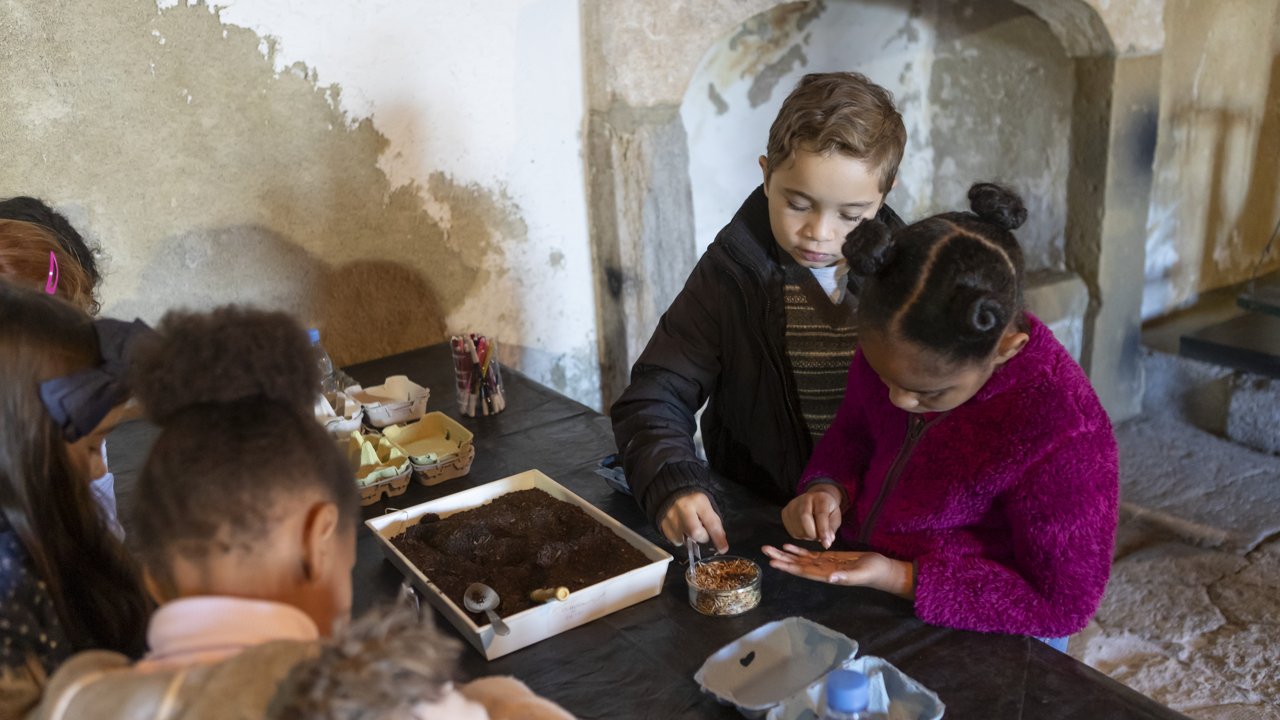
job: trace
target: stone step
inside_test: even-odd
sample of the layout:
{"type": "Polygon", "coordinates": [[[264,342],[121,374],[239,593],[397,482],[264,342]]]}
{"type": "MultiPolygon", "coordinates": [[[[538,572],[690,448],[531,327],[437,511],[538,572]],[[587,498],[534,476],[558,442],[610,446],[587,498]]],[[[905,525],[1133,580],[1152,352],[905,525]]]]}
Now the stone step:
{"type": "Polygon", "coordinates": [[[1195,427],[1172,414],[1149,411],[1114,428],[1120,457],[1121,515],[1127,522],[1138,522],[1198,546],[1215,548],[1238,554],[1246,553],[1280,532],[1280,457],[1254,450],[1195,427]]]}
{"type": "Polygon", "coordinates": [[[1237,298],[1237,303],[1241,308],[1253,312],[1265,313],[1276,316],[1280,316],[1280,271],[1257,279],[1247,285],[1237,298]]]}
{"type": "Polygon", "coordinates": [[[1251,312],[1180,336],[1179,355],[1248,372],[1280,378],[1280,315],[1251,312]]]}

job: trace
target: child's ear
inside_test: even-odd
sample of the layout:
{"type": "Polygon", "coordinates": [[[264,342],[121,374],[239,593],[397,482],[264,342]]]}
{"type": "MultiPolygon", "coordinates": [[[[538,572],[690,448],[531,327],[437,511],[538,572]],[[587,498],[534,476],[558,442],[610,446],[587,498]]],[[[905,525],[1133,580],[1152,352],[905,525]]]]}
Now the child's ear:
{"type": "Polygon", "coordinates": [[[1029,342],[1029,337],[1028,333],[1019,331],[1012,332],[1007,330],[998,343],[995,361],[997,365],[1001,365],[1015,357],[1029,342]]]}
{"type": "Polygon", "coordinates": [[[311,582],[323,579],[329,565],[338,533],[339,515],[336,505],[331,502],[316,502],[308,510],[303,529],[302,566],[304,578],[311,582]]]}
{"type": "Polygon", "coordinates": [[[758,161],[762,172],[763,180],[763,187],[766,198],[768,193],[768,185],[769,175],[767,167],[767,157],[764,155],[760,155],[758,161]]]}

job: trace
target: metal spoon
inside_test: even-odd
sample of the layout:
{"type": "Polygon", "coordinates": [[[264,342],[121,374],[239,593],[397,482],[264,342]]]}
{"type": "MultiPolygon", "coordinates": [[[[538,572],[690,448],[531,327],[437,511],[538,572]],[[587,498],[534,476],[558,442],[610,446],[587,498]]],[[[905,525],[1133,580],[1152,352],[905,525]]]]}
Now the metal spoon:
{"type": "Polygon", "coordinates": [[[500,597],[494,589],[482,583],[473,583],[464,591],[464,604],[467,610],[474,613],[482,612],[486,613],[495,633],[502,636],[510,635],[510,629],[493,610],[500,604],[500,597]]]}

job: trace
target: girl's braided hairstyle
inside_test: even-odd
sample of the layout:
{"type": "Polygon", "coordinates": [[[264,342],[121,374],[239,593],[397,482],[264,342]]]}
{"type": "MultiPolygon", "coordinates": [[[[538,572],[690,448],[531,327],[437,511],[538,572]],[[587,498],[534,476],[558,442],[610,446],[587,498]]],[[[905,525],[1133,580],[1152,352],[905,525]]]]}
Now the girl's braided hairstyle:
{"type": "Polygon", "coordinates": [[[862,278],[858,314],[859,328],[904,338],[953,362],[979,361],[990,356],[1010,322],[1022,323],[1024,272],[1023,253],[1012,231],[1024,223],[1028,214],[1019,196],[1010,189],[991,183],[977,183],[968,190],[971,212],[951,212],[933,216],[892,232],[879,220],[864,221],[847,236],[843,251],[849,263],[850,273],[862,278]]]}

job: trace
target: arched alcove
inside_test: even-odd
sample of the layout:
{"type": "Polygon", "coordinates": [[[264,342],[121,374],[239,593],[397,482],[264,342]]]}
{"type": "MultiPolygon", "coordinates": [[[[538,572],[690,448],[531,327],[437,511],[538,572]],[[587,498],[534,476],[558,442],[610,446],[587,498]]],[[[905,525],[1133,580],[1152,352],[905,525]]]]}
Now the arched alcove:
{"type": "Polygon", "coordinates": [[[689,169],[695,224],[695,249],[699,254],[761,179],[755,159],[764,152],[769,127],[788,92],[805,73],[850,70],[861,72],[892,92],[908,126],[908,147],[889,204],[907,220],[966,206],[965,192],[974,180],[997,180],[1018,189],[1028,206],[1030,219],[1020,232],[1031,270],[1063,272],[1072,105],[1075,87],[1074,64],[1045,21],[1011,0],[831,0],[778,6],[747,20],[711,46],[700,62],[681,103],[681,117],[688,137],[689,169]]]}
{"type": "MultiPolygon", "coordinates": [[[[1111,26],[1126,8],[1104,0],[860,0],[694,0],[677,4],[650,0],[601,0],[583,5],[588,94],[587,165],[599,325],[602,394],[606,407],[627,384],[629,369],[696,260],[700,248],[760,178],[757,166],[732,159],[697,170],[700,130],[696,121],[686,122],[686,103],[702,99],[713,108],[758,102],[756,112],[769,120],[799,73],[818,59],[830,68],[846,52],[867,59],[863,70],[891,88],[898,84],[905,109],[922,109],[907,122],[917,153],[909,147],[903,188],[889,198],[907,214],[957,206],[974,175],[1010,180],[1038,204],[1040,221],[1026,233],[1044,302],[1075,318],[1079,358],[1113,417],[1128,417],[1140,408],[1141,380],[1137,364],[1145,226],[1151,183],[1151,151],[1159,88],[1159,45],[1135,43],[1131,25],[1119,25],[1128,56],[1118,56],[1111,26]],[[843,46],[829,35],[821,52],[810,47],[819,34],[812,24],[834,12],[903,18],[867,38],[856,23],[843,46]],[[731,79],[714,98],[708,83],[696,79],[720,43],[738,44],[737,60],[713,69],[731,79]],[[980,62],[1019,67],[982,88],[966,87],[991,73],[969,65],[980,62]],[[695,224],[695,174],[718,178],[697,180],[697,192],[720,198],[695,224]],[[912,48],[928,48],[908,70],[902,58],[884,59],[912,48]],[[1029,66],[1042,68],[1043,78],[1018,76],[1029,66]],[[1023,94],[1035,95],[1037,103],[1019,103],[1023,94]],[[993,159],[1012,145],[1014,157],[993,159]],[[726,98],[736,83],[744,95],[726,98]]],[[[765,125],[746,157],[759,155],[768,129],[765,125]]]]}

